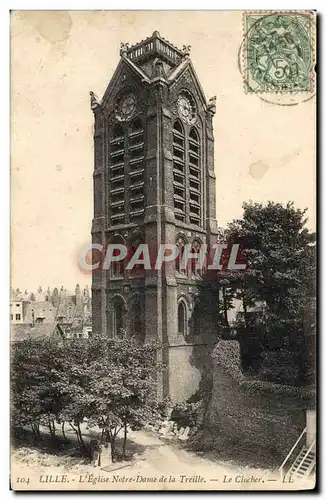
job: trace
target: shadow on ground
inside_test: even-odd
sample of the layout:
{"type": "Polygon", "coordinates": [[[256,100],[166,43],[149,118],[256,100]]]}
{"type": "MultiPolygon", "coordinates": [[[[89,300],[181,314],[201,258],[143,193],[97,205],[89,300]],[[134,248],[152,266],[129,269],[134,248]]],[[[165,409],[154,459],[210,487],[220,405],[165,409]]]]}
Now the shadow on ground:
{"type": "MultiPolygon", "coordinates": [[[[45,467],[51,465],[64,465],[68,470],[76,465],[89,465],[91,461],[89,445],[90,440],[95,438],[100,439],[101,433],[93,429],[86,429],[87,434],[83,432],[83,437],[85,444],[84,450],[80,447],[73,431],[66,430],[66,440],[58,431],[55,441],[46,431],[41,433],[40,438],[36,439],[34,434],[31,431],[27,430],[18,438],[13,437],[12,442],[13,449],[21,462],[27,464],[31,456],[35,457],[34,461],[45,467]]],[[[131,460],[134,456],[141,460],[146,451],[157,449],[165,444],[159,442],[155,443],[141,444],[131,439],[127,439],[125,460],[131,460]]],[[[117,436],[116,441],[116,449],[118,461],[122,460],[123,439],[117,436]]]]}

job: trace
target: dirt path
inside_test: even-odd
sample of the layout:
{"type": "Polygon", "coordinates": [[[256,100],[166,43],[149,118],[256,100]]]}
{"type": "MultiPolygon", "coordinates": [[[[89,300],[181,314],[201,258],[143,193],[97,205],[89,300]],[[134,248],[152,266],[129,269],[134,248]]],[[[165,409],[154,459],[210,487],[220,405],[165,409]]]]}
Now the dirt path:
{"type": "Polygon", "coordinates": [[[177,443],[165,440],[145,431],[138,431],[129,433],[128,447],[133,453],[133,461],[122,468],[119,462],[109,467],[104,455],[101,467],[92,467],[88,461],[58,453],[56,455],[44,453],[38,450],[22,447],[14,451],[12,455],[12,476],[14,480],[18,477],[30,477],[37,489],[49,489],[59,485],[44,484],[40,478],[50,474],[54,477],[59,474],[66,474],[69,482],[59,486],[68,489],[128,489],[127,481],[132,482],[129,488],[134,489],[144,489],[149,482],[152,489],[200,489],[219,490],[232,489],[251,490],[256,488],[281,489],[297,489],[300,485],[288,485],[280,483],[278,472],[244,467],[239,467],[229,462],[214,461],[204,456],[186,450],[177,443]]]}
{"type": "Polygon", "coordinates": [[[130,439],[139,446],[145,447],[145,451],[136,458],[138,465],[141,470],[165,474],[182,474],[191,475],[195,474],[204,476],[213,479],[220,476],[229,474],[242,473],[248,474],[253,473],[256,475],[263,474],[263,475],[270,474],[273,472],[259,469],[241,468],[236,468],[233,464],[224,462],[216,462],[205,457],[189,451],[174,443],[164,440],[142,431],[138,431],[130,434],[130,439]]]}

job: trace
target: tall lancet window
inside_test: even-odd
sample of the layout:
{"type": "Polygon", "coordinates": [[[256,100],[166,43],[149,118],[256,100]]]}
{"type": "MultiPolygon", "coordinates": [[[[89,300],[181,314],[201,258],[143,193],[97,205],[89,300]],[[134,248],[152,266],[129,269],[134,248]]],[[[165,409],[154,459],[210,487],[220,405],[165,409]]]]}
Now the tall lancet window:
{"type": "Polygon", "coordinates": [[[128,129],[128,146],[129,168],[129,198],[130,220],[132,222],[136,222],[141,219],[144,213],[144,204],[145,200],[144,193],[144,130],[142,122],[139,118],[132,121],[128,129]]]}
{"type": "MultiPolygon", "coordinates": [[[[144,276],[145,269],[143,264],[133,264],[135,265],[130,264],[135,254],[138,250],[139,245],[143,244],[144,240],[143,234],[136,230],[129,239],[128,244],[128,263],[133,266],[130,270],[130,277],[140,276],[144,276]]],[[[138,255],[138,259],[142,261],[144,257],[142,252],[138,255]]]]}
{"type": "Polygon", "coordinates": [[[110,203],[110,219],[112,225],[116,224],[123,223],[125,218],[124,202],[125,198],[125,136],[123,127],[119,124],[117,124],[112,128],[110,143],[110,162],[109,181],[110,203]]]}
{"type": "MultiPolygon", "coordinates": [[[[124,278],[125,264],[124,260],[119,260],[117,261],[115,260],[111,262],[110,267],[110,277],[113,278],[124,278]]],[[[117,257],[120,255],[120,251],[119,247],[115,248],[115,245],[121,245],[125,246],[125,241],[123,237],[119,235],[116,235],[113,240],[108,244],[113,246],[112,247],[112,255],[113,257],[117,257]]]]}
{"type": "Polygon", "coordinates": [[[201,155],[199,135],[195,127],[192,127],[189,133],[188,142],[188,157],[189,179],[189,222],[192,224],[200,225],[201,221],[201,155]]]}
{"type": "Polygon", "coordinates": [[[187,335],[187,307],[184,301],[182,300],[181,300],[178,305],[178,333],[184,336],[185,338],[187,335]]]}
{"type": "Polygon", "coordinates": [[[178,256],[176,257],[175,264],[175,269],[177,273],[181,273],[185,274],[186,272],[186,270],[182,268],[182,260],[185,248],[186,243],[182,236],[177,239],[177,240],[176,244],[178,248],[178,256]]]}
{"type": "Polygon", "coordinates": [[[172,134],[173,140],[173,175],[174,197],[175,219],[185,222],[186,216],[186,195],[185,190],[186,182],[185,173],[185,136],[183,127],[180,121],[178,120],[174,122],[172,134]]]}
{"type": "Polygon", "coordinates": [[[113,328],[114,336],[117,337],[122,336],[125,329],[126,309],[126,305],[122,297],[118,296],[116,296],[115,298],[114,296],[113,307],[113,328]]]}
{"type": "Polygon", "coordinates": [[[198,257],[194,257],[190,259],[190,267],[191,275],[195,276],[199,276],[201,275],[200,262],[200,258],[201,244],[199,241],[195,240],[192,244],[191,250],[191,254],[197,254],[198,257]],[[197,268],[197,264],[199,268],[198,270],[197,268]]]}

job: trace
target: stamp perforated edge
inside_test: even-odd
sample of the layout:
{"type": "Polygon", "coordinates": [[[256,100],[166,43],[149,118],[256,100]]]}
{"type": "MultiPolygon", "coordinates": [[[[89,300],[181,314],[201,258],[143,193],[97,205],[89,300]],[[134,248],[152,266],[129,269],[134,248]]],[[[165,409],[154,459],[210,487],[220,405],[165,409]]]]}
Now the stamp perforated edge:
{"type": "Polygon", "coordinates": [[[316,59],[316,18],[317,12],[314,10],[250,10],[246,11],[243,11],[242,18],[242,39],[239,56],[240,62],[240,68],[244,91],[247,94],[265,94],[282,95],[286,94],[291,95],[305,95],[315,91],[316,83],[316,75],[315,71],[316,59]],[[243,69],[245,67],[246,49],[245,41],[247,32],[246,29],[246,15],[266,15],[279,14],[306,14],[310,16],[312,21],[311,24],[311,50],[312,68],[310,82],[310,88],[305,90],[257,90],[251,89],[247,82],[243,69]]]}

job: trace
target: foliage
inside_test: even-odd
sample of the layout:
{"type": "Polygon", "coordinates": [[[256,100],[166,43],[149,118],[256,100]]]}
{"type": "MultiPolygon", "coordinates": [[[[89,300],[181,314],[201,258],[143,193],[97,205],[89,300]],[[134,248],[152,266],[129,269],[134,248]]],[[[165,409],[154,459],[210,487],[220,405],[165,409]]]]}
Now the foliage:
{"type": "Polygon", "coordinates": [[[184,401],[180,403],[176,403],[173,407],[171,415],[171,420],[177,423],[178,428],[183,427],[189,427],[197,430],[201,425],[203,420],[204,412],[204,403],[202,399],[195,401],[184,401]]]}
{"type": "Polygon", "coordinates": [[[164,420],[170,417],[171,412],[173,408],[173,404],[172,400],[169,397],[165,397],[164,399],[158,402],[157,409],[158,416],[160,420],[164,420]]]}
{"type": "Polygon", "coordinates": [[[232,272],[222,271],[220,278],[222,301],[223,321],[220,322],[222,327],[227,323],[226,312],[234,298],[241,299],[243,306],[243,325],[238,328],[239,340],[242,345],[251,344],[260,357],[262,373],[270,380],[283,381],[281,373],[285,373],[287,366],[289,370],[283,382],[298,384],[302,382],[305,370],[306,355],[305,334],[308,318],[313,324],[312,299],[315,293],[315,236],[306,229],[306,210],[295,209],[292,202],[284,206],[279,203],[269,202],[265,205],[250,202],[243,205],[244,211],[243,217],[229,224],[224,236],[228,242],[240,244],[243,258],[247,266],[245,271],[232,272]],[[278,370],[275,362],[273,370],[272,353],[281,349],[287,352],[282,358],[283,368],[278,370]],[[261,325],[254,324],[259,315],[248,312],[259,303],[264,306],[260,321],[261,325]]]}
{"type": "Polygon", "coordinates": [[[266,353],[265,352],[260,373],[260,378],[264,380],[289,385],[293,385],[293,382],[299,378],[299,364],[295,362],[293,354],[285,349],[279,349],[279,350],[266,353]]]}
{"type": "MultiPolygon", "coordinates": [[[[92,374],[92,385],[90,389],[93,399],[89,415],[90,421],[89,425],[97,424],[109,438],[112,448],[113,458],[115,458],[115,452],[114,447],[115,439],[120,430],[124,429],[124,450],[125,450],[128,427],[135,430],[140,428],[157,413],[156,376],[161,367],[156,358],[157,346],[153,344],[140,345],[133,339],[123,336],[119,339],[106,341],[105,348],[102,347],[101,355],[96,357],[90,364],[89,369],[92,374]]],[[[96,342],[103,346],[103,339],[96,338],[96,342]]]]}
{"type": "Polygon", "coordinates": [[[54,423],[55,415],[60,411],[62,402],[61,400],[60,387],[64,383],[65,375],[62,369],[62,358],[60,358],[56,342],[52,340],[26,340],[15,345],[13,351],[12,367],[13,407],[12,415],[14,427],[22,427],[26,425],[30,425],[37,436],[39,435],[39,428],[40,424],[48,426],[51,436],[55,435],[54,423]]]}
{"type": "Polygon", "coordinates": [[[12,424],[14,429],[21,429],[27,426],[31,427],[36,436],[40,437],[39,425],[47,425],[53,438],[55,438],[55,422],[62,425],[69,424],[74,431],[81,447],[85,448],[80,425],[86,420],[90,427],[97,425],[102,429],[102,440],[106,437],[110,440],[113,458],[116,458],[115,439],[120,430],[124,428],[124,453],[128,429],[139,429],[150,419],[154,417],[158,410],[158,404],[156,396],[156,374],[162,368],[157,361],[157,346],[153,344],[140,345],[132,338],[112,339],[95,337],[92,339],[75,341],[67,339],[58,341],[52,339],[30,340],[15,343],[12,350],[12,424]]]}

